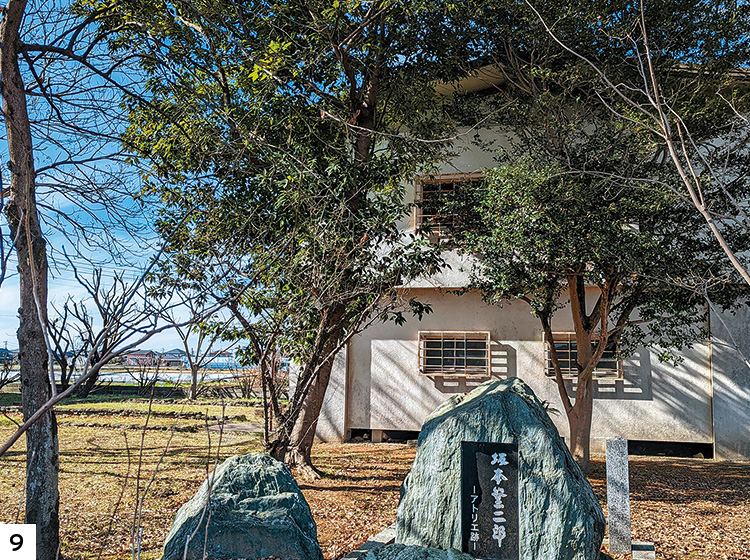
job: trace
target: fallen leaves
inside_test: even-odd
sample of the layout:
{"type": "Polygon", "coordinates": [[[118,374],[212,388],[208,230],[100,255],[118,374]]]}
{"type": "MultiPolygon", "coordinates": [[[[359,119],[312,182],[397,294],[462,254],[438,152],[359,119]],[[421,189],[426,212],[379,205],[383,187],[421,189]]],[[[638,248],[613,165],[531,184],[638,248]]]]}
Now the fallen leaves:
{"type": "MultiPolygon", "coordinates": [[[[153,479],[141,511],[142,560],[156,559],[179,506],[191,498],[217,460],[218,434],[205,431],[205,423],[195,418],[151,417],[149,430],[143,431],[144,418],[96,409],[78,415],[60,416],[60,469],[62,554],[66,557],[88,559],[101,555],[102,560],[122,560],[132,557],[133,525],[139,496],[153,479]]],[[[724,463],[694,459],[630,458],[633,539],[654,542],[659,560],[745,560],[750,549],[750,464],[724,463]]],[[[325,476],[317,481],[298,481],[317,522],[319,539],[326,559],[334,559],[355,548],[393,522],[398,502],[400,486],[411,465],[416,449],[402,444],[319,444],[314,447],[314,462],[325,476]]],[[[0,460],[0,522],[17,523],[23,518],[24,447],[21,442],[0,460]]],[[[261,449],[258,434],[225,433],[218,458],[261,449]]],[[[606,482],[603,457],[595,457],[590,482],[606,510],[606,482]]],[[[0,441],[8,436],[15,426],[0,422],[0,441]]]]}
{"type": "MultiPolygon", "coordinates": [[[[654,542],[658,558],[666,560],[746,560],[750,551],[750,463],[730,463],[699,459],[673,459],[661,457],[630,457],[630,475],[632,534],[635,540],[654,542]]],[[[603,459],[599,458],[589,479],[606,512],[606,479],[603,459]]],[[[615,556],[622,560],[628,556],[615,556]]]]}

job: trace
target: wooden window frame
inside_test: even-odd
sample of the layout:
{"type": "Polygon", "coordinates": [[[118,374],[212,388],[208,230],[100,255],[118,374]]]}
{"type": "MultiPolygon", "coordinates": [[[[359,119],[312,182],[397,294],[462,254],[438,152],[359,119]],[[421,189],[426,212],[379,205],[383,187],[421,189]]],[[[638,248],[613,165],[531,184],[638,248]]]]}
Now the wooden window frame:
{"type": "Polygon", "coordinates": [[[491,377],[491,354],[490,350],[491,340],[489,331],[420,331],[418,343],[419,347],[419,374],[428,377],[463,378],[478,378],[485,379],[491,377]],[[483,356],[466,356],[466,346],[469,341],[477,342],[484,341],[483,356]],[[438,348],[428,348],[427,343],[440,341],[440,356],[428,356],[428,350],[438,350],[438,348]],[[469,365],[465,362],[469,359],[483,360],[485,365],[469,365]],[[454,346],[452,350],[445,347],[445,341],[454,341],[454,346]],[[441,364],[427,364],[428,360],[440,360],[441,364]],[[455,342],[463,342],[463,349],[456,348],[455,342]],[[464,361],[460,365],[456,363],[450,364],[444,362],[451,361],[464,361]]]}
{"type": "MultiPolygon", "coordinates": [[[[563,349],[557,349],[558,360],[561,364],[563,378],[570,379],[577,378],[578,373],[573,356],[574,352],[577,352],[577,348],[572,347],[576,344],[574,332],[553,332],[553,339],[556,344],[568,344],[567,350],[563,349]],[[564,362],[569,365],[563,367],[564,362]]],[[[616,348],[606,350],[592,374],[594,379],[621,379],[623,375],[622,360],[618,355],[618,349],[616,348]],[[614,362],[616,367],[602,367],[602,362],[614,362]]],[[[548,342],[544,339],[545,377],[554,378],[555,374],[554,368],[551,361],[551,354],[548,342]]]]}

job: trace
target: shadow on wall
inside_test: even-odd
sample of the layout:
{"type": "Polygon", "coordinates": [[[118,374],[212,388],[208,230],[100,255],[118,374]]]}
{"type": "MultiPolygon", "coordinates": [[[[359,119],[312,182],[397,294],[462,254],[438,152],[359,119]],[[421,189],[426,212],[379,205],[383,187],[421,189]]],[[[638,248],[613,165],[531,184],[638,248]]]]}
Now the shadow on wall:
{"type": "Polygon", "coordinates": [[[595,389],[595,399],[600,402],[595,410],[597,414],[597,437],[608,437],[610,433],[626,436],[630,440],[657,442],[712,443],[710,360],[707,348],[702,344],[679,352],[683,359],[679,363],[660,362],[655,354],[644,348],[640,349],[624,363],[623,379],[599,379],[595,389]]]}
{"type": "MultiPolygon", "coordinates": [[[[623,362],[623,378],[600,378],[594,380],[594,399],[603,400],[653,400],[652,366],[650,352],[645,349],[640,349],[632,356],[623,362]]],[[[574,398],[577,385],[577,379],[570,379],[565,382],[569,397],[574,398]]]]}
{"type": "MultiPolygon", "coordinates": [[[[594,398],[598,400],[627,401],[648,401],[654,404],[631,420],[644,425],[651,424],[649,431],[652,437],[642,438],[657,441],[673,441],[676,430],[691,441],[710,441],[711,434],[710,402],[711,398],[706,369],[706,356],[696,349],[684,352],[682,361],[677,364],[653,362],[655,358],[648,349],[642,348],[623,362],[623,379],[596,379],[594,398]]],[[[575,384],[571,383],[568,387],[569,395],[574,396],[575,384]]]]}
{"type": "Polygon", "coordinates": [[[750,371],[743,363],[729,370],[717,371],[714,378],[714,410],[716,458],[727,460],[750,460],[750,371]]]}
{"type": "Polygon", "coordinates": [[[376,428],[392,425],[396,426],[421,427],[425,412],[429,413],[441,403],[443,399],[436,399],[434,395],[430,395],[423,384],[406,382],[417,370],[416,342],[401,340],[395,345],[372,340],[370,351],[370,362],[368,383],[367,408],[367,418],[365,426],[376,428]]]}
{"type": "MultiPolygon", "coordinates": [[[[322,441],[342,441],[345,437],[345,431],[344,418],[346,381],[345,374],[340,376],[332,375],[327,388],[316,429],[316,437],[322,441]]],[[[333,372],[346,372],[347,349],[341,349],[334,358],[333,372]]]]}
{"type": "Polygon", "coordinates": [[[750,360],[750,327],[750,307],[744,306],[733,313],[725,312],[717,316],[712,312],[711,319],[713,335],[713,366],[714,370],[713,385],[714,397],[715,453],[716,459],[737,460],[750,460],[750,360]]]}
{"type": "Polygon", "coordinates": [[[638,400],[653,400],[652,365],[650,352],[642,348],[629,358],[623,361],[623,374],[622,379],[602,379],[596,380],[594,398],[599,399],[638,400]]]}
{"type": "Polygon", "coordinates": [[[739,323],[743,319],[750,322],[750,312],[744,310],[738,317],[724,318],[728,327],[734,331],[732,337],[728,336],[724,325],[719,325],[716,329],[716,336],[714,340],[714,415],[716,459],[739,460],[750,460],[750,369],[745,361],[746,357],[750,355],[750,329],[739,323]]]}
{"type": "Polygon", "coordinates": [[[514,377],[518,375],[517,370],[516,349],[512,346],[491,341],[490,346],[490,376],[469,378],[454,376],[436,376],[432,377],[432,381],[436,389],[441,392],[447,394],[465,393],[471,391],[483,383],[491,378],[501,378],[514,377]]]}

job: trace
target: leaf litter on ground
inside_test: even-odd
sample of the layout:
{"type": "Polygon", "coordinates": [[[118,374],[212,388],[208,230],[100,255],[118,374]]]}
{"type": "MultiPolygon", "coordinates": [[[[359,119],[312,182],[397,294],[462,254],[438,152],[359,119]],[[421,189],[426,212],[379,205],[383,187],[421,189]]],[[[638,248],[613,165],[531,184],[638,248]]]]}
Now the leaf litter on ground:
{"type": "MultiPolygon", "coordinates": [[[[59,428],[62,556],[85,559],[120,560],[132,557],[132,527],[137,500],[153,477],[142,508],[141,559],[159,559],[162,545],[178,508],[193,496],[216,462],[219,435],[194,418],[150,418],[149,429],[143,431],[143,419],[97,411],[89,415],[61,416],[59,428]],[[141,464],[139,483],[137,477],[139,460],[141,464]],[[177,429],[189,425],[190,431],[177,429]]],[[[745,560],[750,549],[750,463],[723,463],[710,460],[630,457],[632,530],[634,540],[655,542],[659,560],[745,560]]],[[[403,444],[327,443],[314,446],[314,461],[324,477],[313,481],[297,479],[316,519],[319,540],[326,559],[339,558],[394,522],[400,486],[413,461],[416,448],[403,444]]],[[[22,441],[0,460],[0,522],[17,523],[23,520],[24,446],[22,441]]],[[[260,433],[225,432],[218,455],[219,462],[230,455],[261,450],[260,433]]],[[[606,477],[603,457],[594,457],[590,482],[606,513],[606,477]]],[[[0,439],[5,440],[15,428],[13,422],[0,422],[0,439]]]]}

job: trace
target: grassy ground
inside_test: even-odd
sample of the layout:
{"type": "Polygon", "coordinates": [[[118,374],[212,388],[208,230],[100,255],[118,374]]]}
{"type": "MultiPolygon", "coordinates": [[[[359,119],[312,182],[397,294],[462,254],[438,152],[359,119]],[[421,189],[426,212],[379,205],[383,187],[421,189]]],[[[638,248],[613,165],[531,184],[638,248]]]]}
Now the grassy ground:
{"type": "Polygon", "coordinates": [[[99,411],[107,414],[148,415],[177,417],[181,416],[190,417],[200,416],[218,420],[225,416],[237,420],[242,417],[244,421],[253,421],[262,422],[262,414],[259,408],[244,401],[233,401],[229,400],[224,403],[215,400],[193,403],[185,400],[163,401],[151,402],[147,399],[139,398],[129,398],[118,401],[102,401],[98,402],[76,401],[60,406],[59,410],[63,413],[71,413],[78,412],[95,413],[99,411]]]}
{"type": "MultiPolygon", "coordinates": [[[[99,415],[60,415],[59,420],[62,555],[66,558],[96,558],[101,550],[103,559],[130,558],[132,528],[136,515],[141,514],[143,559],[159,558],[159,551],[177,510],[197,489],[216,460],[219,434],[205,429],[206,420],[150,417],[147,429],[143,429],[146,418],[103,414],[99,415]]],[[[14,523],[23,518],[24,444],[20,443],[0,460],[0,521],[14,523]]],[[[217,459],[260,448],[260,435],[234,433],[223,436],[217,459]]],[[[4,440],[15,427],[8,419],[0,418],[0,440],[4,440]]]]}
{"type": "MultiPolygon", "coordinates": [[[[143,400],[104,406],[81,403],[64,407],[70,409],[59,417],[61,460],[61,531],[65,558],[83,558],[121,559],[130,558],[134,523],[142,527],[143,560],[156,558],[178,507],[192,496],[216,460],[234,454],[260,449],[260,435],[245,433],[224,433],[218,448],[219,433],[205,429],[221,411],[218,403],[185,406],[178,402],[162,402],[155,408],[161,414],[146,419],[143,400]]],[[[750,464],[722,464],[709,461],[632,458],[631,481],[634,538],[656,542],[658,558],[672,560],[744,560],[750,548],[750,464]]],[[[393,522],[399,487],[412,462],[415,448],[392,444],[322,444],[315,447],[315,462],[325,476],[320,481],[300,483],[318,524],[319,538],[326,558],[335,558],[393,522]]],[[[0,522],[19,522],[23,517],[24,445],[20,444],[0,460],[0,522]]],[[[605,504],[604,461],[596,457],[590,479],[597,495],[605,504]]],[[[259,420],[255,409],[230,402],[225,411],[226,416],[259,420]]],[[[0,440],[6,439],[20,417],[11,414],[11,419],[0,416],[0,440]]]]}

